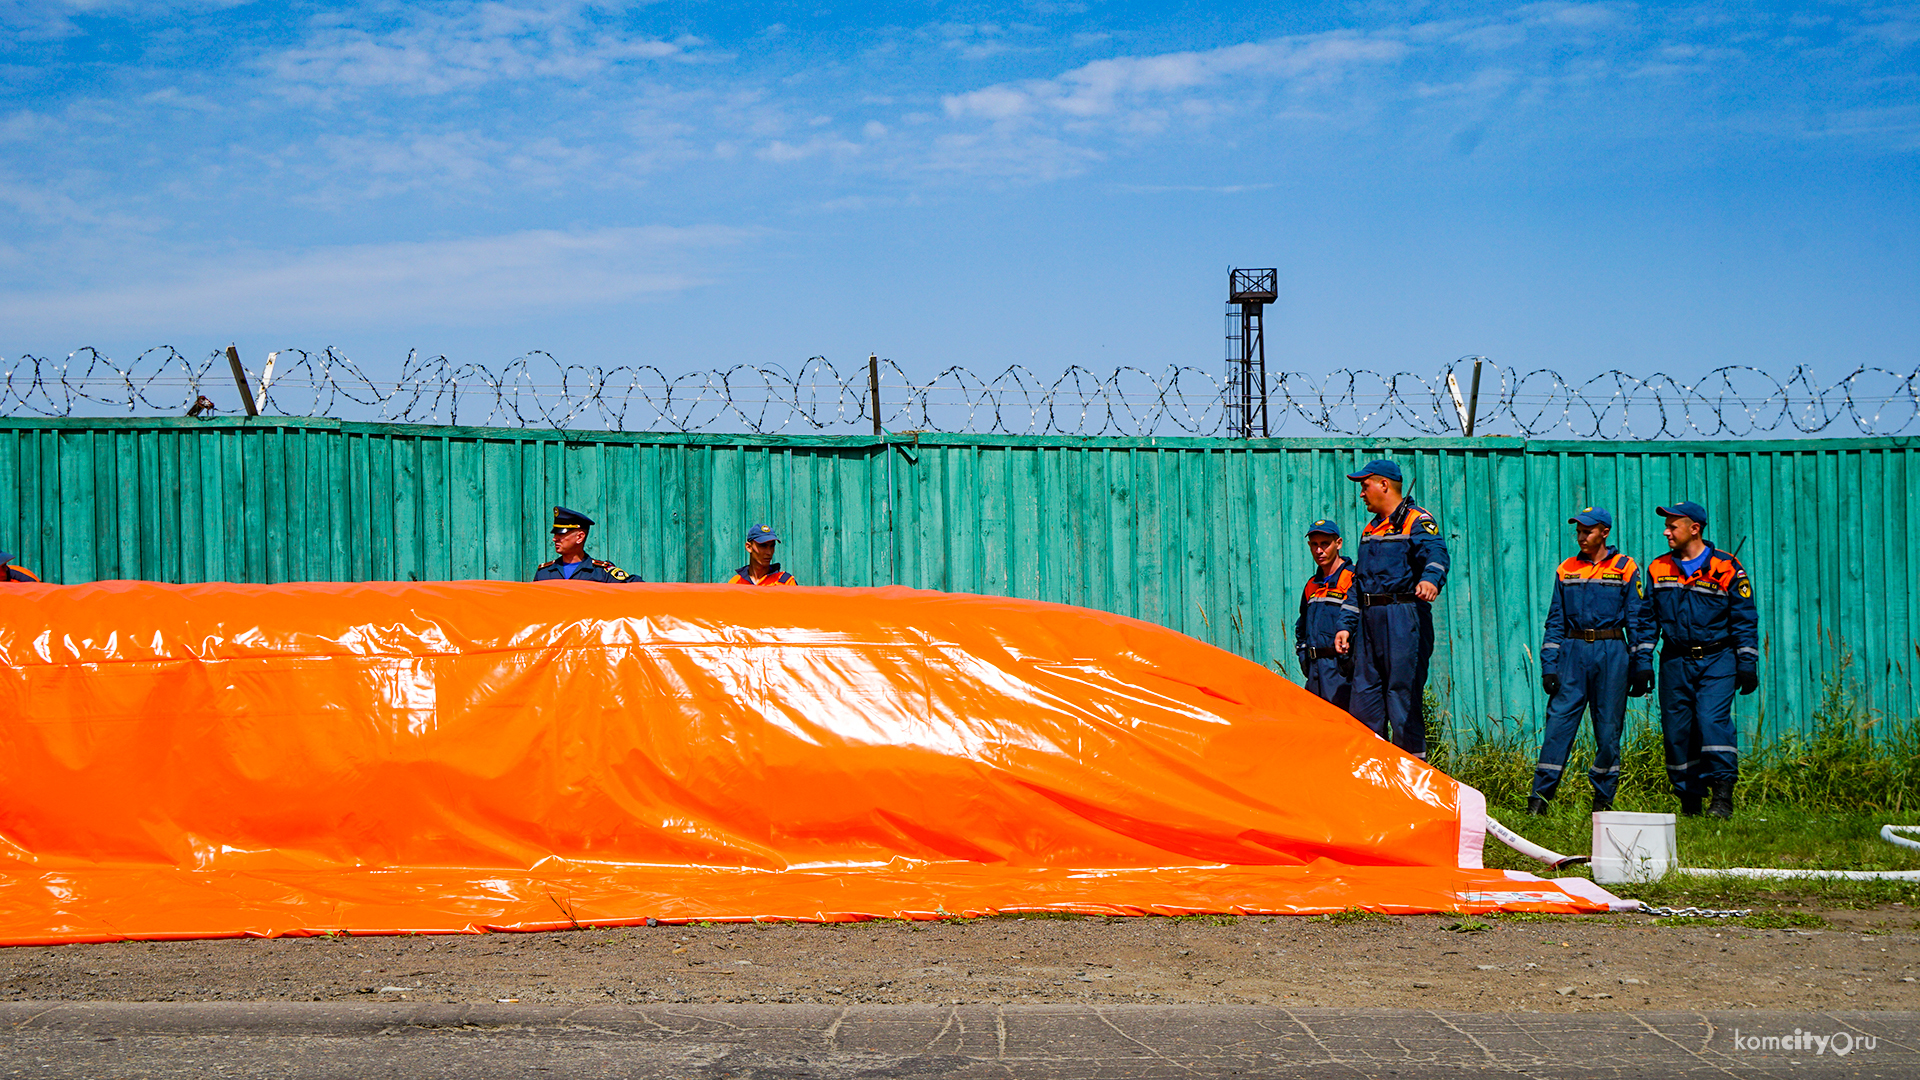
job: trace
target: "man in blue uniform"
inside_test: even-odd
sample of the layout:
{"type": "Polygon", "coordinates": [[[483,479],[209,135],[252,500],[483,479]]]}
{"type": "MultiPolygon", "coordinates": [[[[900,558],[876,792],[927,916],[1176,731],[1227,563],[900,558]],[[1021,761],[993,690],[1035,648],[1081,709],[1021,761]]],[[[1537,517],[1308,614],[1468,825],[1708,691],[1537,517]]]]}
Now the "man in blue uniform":
{"type": "Polygon", "coordinates": [[[1361,594],[1361,635],[1350,712],[1381,736],[1412,755],[1425,760],[1425,721],[1423,696],[1434,636],[1431,605],[1444,585],[1451,559],[1434,518],[1402,493],[1402,471],[1391,461],[1375,460],[1347,478],[1360,484],[1361,501],[1374,516],[1361,533],[1356,577],[1361,594]]]}
{"type": "Polygon", "coordinates": [[[605,583],[639,583],[642,579],[638,576],[629,574],[610,562],[594,559],[587,555],[585,548],[589,529],[596,523],[585,515],[556,505],[553,509],[552,536],[556,559],[537,568],[533,577],[534,581],[557,580],[586,581],[605,583]]]}
{"type": "Polygon", "coordinates": [[[1606,508],[1588,507],[1571,517],[1579,552],[1557,567],[1540,655],[1543,687],[1549,700],[1541,747],[1527,813],[1544,815],[1557,790],[1583,714],[1591,708],[1596,756],[1589,772],[1594,812],[1611,810],[1619,779],[1619,750],[1627,696],[1644,696],[1652,686],[1653,625],[1640,570],[1633,559],[1607,544],[1613,518],[1606,508]]]}
{"type": "Polygon", "coordinates": [[[1750,694],[1757,688],[1758,621],[1751,580],[1732,554],[1713,547],[1702,537],[1707,513],[1699,503],[1687,501],[1656,509],[1667,521],[1665,532],[1671,551],[1655,559],[1648,569],[1656,628],[1660,637],[1659,694],[1668,776],[1685,814],[1699,815],[1704,796],[1711,795],[1710,815],[1731,818],[1733,789],[1738,775],[1737,731],[1732,716],[1733,693],[1750,694]]]}
{"type": "Polygon", "coordinates": [[[1306,584],[1300,603],[1296,632],[1296,649],[1307,690],[1342,709],[1349,709],[1355,645],[1359,630],[1360,610],[1352,562],[1341,555],[1342,537],[1338,524],[1328,518],[1312,522],[1307,533],[1308,546],[1318,571],[1306,584]]]}
{"type": "Polygon", "coordinates": [[[753,526],[747,534],[745,544],[749,557],[749,563],[735,571],[726,584],[772,587],[798,585],[797,579],[790,573],[783,571],[779,563],[772,561],[780,537],[771,526],[759,524],[753,526]]]}

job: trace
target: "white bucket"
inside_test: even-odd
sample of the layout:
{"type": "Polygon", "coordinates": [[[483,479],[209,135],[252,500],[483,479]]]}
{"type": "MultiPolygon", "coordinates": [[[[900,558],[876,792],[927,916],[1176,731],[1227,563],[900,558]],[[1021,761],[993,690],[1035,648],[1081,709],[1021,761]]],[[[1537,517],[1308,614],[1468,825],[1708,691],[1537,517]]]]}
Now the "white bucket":
{"type": "Polygon", "coordinates": [[[1678,864],[1674,814],[1607,811],[1594,813],[1591,864],[1594,881],[1605,884],[1654,881],[1678,864]]]}

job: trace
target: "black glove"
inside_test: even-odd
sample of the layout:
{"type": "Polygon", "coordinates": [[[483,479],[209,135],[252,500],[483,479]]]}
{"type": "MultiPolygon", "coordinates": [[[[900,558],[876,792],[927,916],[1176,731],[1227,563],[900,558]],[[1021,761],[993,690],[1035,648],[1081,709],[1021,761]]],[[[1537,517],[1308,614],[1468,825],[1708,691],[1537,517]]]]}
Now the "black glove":
{"type": "Polygon", "coordinates": [[[1633,697],[1641,697],[1649,695],[1654,687],[1654,674],[1650,669],[1631,673],[1626,696],[1633,697]]]}
{"type": "Polygon", "coordinates": [[[1355,658],[1353,649],[1350,647],[1347,652],[1340,654],[1337,658],[1337,669],[1340,675],[1345,678],[1350,678],[1354,675],[1355,667],[1355,658]]]}
{"type": "Polygon", "coordinates": [[[1742,695],[1752,694],[1759,685],[1757,671],[1749,670],[1743,670],[1736,673],[1735,681],[1738,692],[1742,695]]]}
{"type": "Polygon", "coordinates": [[[1542,686],[1546,694],[1550,697],[1556,695],[1560,685],[1560,677],[1555,673],[1542,673],[1542,686]]]}

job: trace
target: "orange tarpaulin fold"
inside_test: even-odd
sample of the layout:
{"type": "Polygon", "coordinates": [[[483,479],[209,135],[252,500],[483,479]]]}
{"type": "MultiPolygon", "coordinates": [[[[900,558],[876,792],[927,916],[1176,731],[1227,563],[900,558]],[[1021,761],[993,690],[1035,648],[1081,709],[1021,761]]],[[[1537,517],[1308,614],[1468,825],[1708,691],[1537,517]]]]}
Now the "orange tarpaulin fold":
{"type": "Polygon", "coordinates": [[[12,943],[255,934],[533,929],[667,919],[934,917],[1025,910],[1133,913],[1495,910],[1605,911],[1610,898],[1592,886],[1479,869],[1485,814],[1481,796],[1380,741],[1354,720],[1264,668],[1164,628],[1110,614],[1036,602],[901,590],[541,583],[198,585],[110,582],[74,587],[23,585],[0,593],[0,941],[12,943]]]}

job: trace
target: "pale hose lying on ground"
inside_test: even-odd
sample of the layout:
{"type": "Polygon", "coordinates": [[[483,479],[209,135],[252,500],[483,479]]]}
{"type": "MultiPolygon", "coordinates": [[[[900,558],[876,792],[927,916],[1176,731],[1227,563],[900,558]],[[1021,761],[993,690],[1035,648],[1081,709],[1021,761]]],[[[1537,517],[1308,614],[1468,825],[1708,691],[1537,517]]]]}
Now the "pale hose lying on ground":
{"type": "MultiPolygon", "coordinates": [[[[1920,870],[1887,871],[1835,870],[1765,867],[1707,868],[1677,867],[1676,872],[1690,875],[1770,879],[1881,880],[1920,881],[1920,870]]],[[[1920,825],[1903,825],[1885,824],[1880,831],[1881,838],[1899,846],[1920,850],[1920,842],[1898,835],[1902,832],[1915,833],[1920,831],[1920,825]]]]}

